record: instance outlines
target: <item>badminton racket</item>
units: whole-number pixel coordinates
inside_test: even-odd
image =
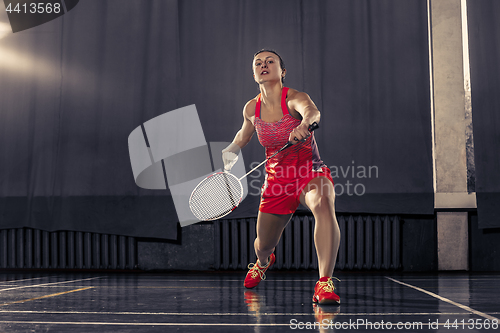
[[[269,160],[281,152],[293,145],[290,141],[288,143],[243,176],[239,178],[228,172],[218,172],[211,175],[204,179],[196,186],[191,195],[189,201],[190,208],[195,217],[203,221],[209,221],[219,219],[229,214],[241,203],[243,196],[243,187],[240,181],[253,172]],[[311,132],[320,127],[315,121],[308,129]]]

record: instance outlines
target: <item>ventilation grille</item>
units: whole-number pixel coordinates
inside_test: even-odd
[[[341,241],[336,266],[336,270],[395,270],[401,268],[401,222],[397,216],[361,215],[338,215],[337,218],[341,232]],[[249,262],[255,262],[256,258],[253,245],[256,235],[256,218],[221,220],[214,222],[215,232],[215,261],[214,268],[218,270],[233,270],[246,269]],[[318,265],[314,241],[314,220],[312,216],[305,215],[303,216],[295,216],[285,230],[275,252],[277,258],[273,269],[317,269]]]
[[[8,229],[0,230],[0,268],[82,269],[136,269],[137,259],[136,241],[134,237],[68,231],[50,232],[27,228],[20,229]]]

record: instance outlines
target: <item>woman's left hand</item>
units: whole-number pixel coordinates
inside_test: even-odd
[[[308,138],[311,134],[308,129],[309,125],[306,123],[302,122],[300,125],[293,129],[291,133],[290,132],[289,141],[293,144],[295,144]]]

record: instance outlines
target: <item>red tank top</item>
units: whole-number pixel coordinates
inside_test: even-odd
[[[266,163],[267,181],[273,180],[283,182],[303,176],[307,175],[310,171],[319,169],[324,166],[319,154],[313,133],[310,137],[303,142],[298,143],[287,149],[279,153]],[[278,122],[266,122],[261,119],[261,95],[259,94],[256,105],[254,125],[258,136],[259,141],[265,149],[267,158],[271,156],[287,143],[291,131],[301,123],[301,120],[294,118],[288,111],[286,100],[289,88],[285,87],[282,89],[281,106],[283,116]]]

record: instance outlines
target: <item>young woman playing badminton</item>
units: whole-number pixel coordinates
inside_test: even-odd
[[[318,257],[319,273],[320,278],[314,289],[313,301],[322,304],[340,304],[340,299],[335,293],[332,278],[340,240],[340,232],[334,210],[334,187],[330,171],[322,161],[313,135],[309,130],[310,125],[320,121],[320,113],[311,99],[306,93],[284,87],[283,82],[286,72],[285,65],[278,53],[268,50],[261,50],[255,54],[252,65],[254,78],[260,88],[260,94],[248,102],[243,109],[243,124],[230,145],[222,151],[225,170],[229,171],[236,161],[239,150],[248,144],[256,131],[260,142],[265,148],[266,156],[270,157],[287,142],[293,142],[293,146],[271,158],[266,164],[266,179],[263,185],[256,228],[257,234],[254,244],[257,260],[256,264],[250,264],[244,283],[245,287],[252,288],[265,278],[265,272],[275,261],[274,251],[286,226],[300,203],[309,208],[315,217],[314,241]]]

